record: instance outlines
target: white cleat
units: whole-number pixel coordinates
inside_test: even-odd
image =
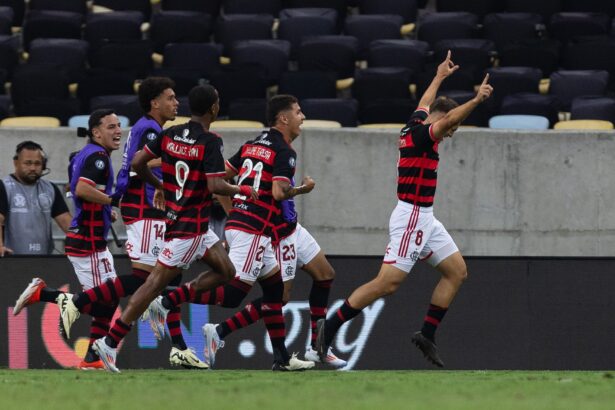
[[[31,305],[40,301],[40,292],[42,288],[46,287],[45,283],[42,279],[38,278],[33,278],[31,282],[21,294],[17,300],[14,307],[13,311],[13,315],[18,315],[24,307]]]
[[[210,368],[214,368],[215,358],[218,349],[224,348],[224,342],[219,336],[216,329],[217,324],[211,324],[207,323],[202,327],[202,331],[205,338],[204,355],[204,361]]]
[[[74,304],[72,300],[73,295],[69,293],[61,293],[56,299],[57,304],[60,310],[61,319],[60,322],[62,329],[61,329],[67,340],[70,338],[70,329],[72,325],[80,316],[80,312]]]
[[[158,296],[157,298],[152,301],[148,307],[147,312],[147,320],[149,320],[150,326],[155,335],[158,340],[162,340],[165,335],[165,326],[166,320],[169,310],[164,307],[162,303],[162,296]]]
[[[120,373],[120,371],[115,365],[117,353],[117,349],[109,346],[105,343],[105,337],[95,340],[92,346],[94,351],[96,351],[104,365],[106,370],[111,372]]]
[[[287,364],[277,363],[279,362],[274,362],[272,369],[274,371],[301,371],[310,369],[315,367],[315,363],[312,361],[303,361],[297,358],[297,354],[293,353]]]
[[[341,368],[347,365],[347,361],[341,359],[335,355],[332,351],[331,347],[329,347],[327,353],[325,363],[333,367],[337,368]],[[314,361],[312,362],[320,363],[321,361],[319,355],[311,346],[306,349],[306,352],[304,356],[305,360]]]
[[[181,366],[187,369],[208,369],[209,367],[206,363],[200,360],[192,348],[188,348],[184,350],[181,350],[174,346],[171,350],[169,360],[171,365],[177,366]]]

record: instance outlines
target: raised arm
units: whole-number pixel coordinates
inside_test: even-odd
[[[488,84],[489,74],[487,73],[475,97],[467,102],[455,108],[450,111],[440,119],[432,124],[432,131],[433,137],[437,140],[442,140],[444,137],[449,136],[451,131],[460,125],[475,108],[484,101],[489,98],[493,91],[492,86]]]
[[[273,183],[272,194],[275,200],[280,201],[294,197],[302,194],[306,194],[312,191],[315,185],[315,181],[309,176],[305,176],[300,186],[294,187],[286,180],[274,180]]]
[[[421,98],[418,107],[429,107],[433,103],[435,99],[440,86],[445,79],[456,71],[460,67],[454,64],[451,60],[451,53],[450,49],[447,53],[446,59],[438,66],[436,74],[428,87]]]

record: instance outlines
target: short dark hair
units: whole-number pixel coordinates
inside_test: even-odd
[[[268,126],[274,126],[277,120],[279,113],[283,111],[290,110],[294,103],[298,103],[298,99],[291,95],[280,94],[275,96],[270,99],[267,105],[267,109],[266,116]]]
[[[107,108],[97,109],[91,113],[88,121],[88,125],[87,136],[91,139],[93,136],[92,132],[93,128],[98,127],[101,123],[102,118],[112,114],[115,114],[115,110]]]
[[[430,113],[439,112],[446,114],[447,113],[458,106],[460,105],[455,101],[448,97],[440,96],[429,106]]]
[[[151,101],[159,96],[167,89],[175,87],[175,82],[171,79],[167,77],[149,77],[142,81],[139,87],[138,92],[139,103],[144,113],[148,113],[151,109]]]
[[[197,85],[191,89],[188,95],[189,107],[192,115],[202,116],[209,112],[213,106],[219,99],[216,89],[212,86],[207,84],[205,85]]]
[[[41,155],[43,159],[43,168],[47,169],[46,168],[47,159],[46,154],[43,149],[41,145],[33,141],[27,140],[29,141],[24,141],[18,144],[16,147],[15,155],[13,157],[14,160],[18,160],[20,154],[23,150],[36,151],[40,151]]]

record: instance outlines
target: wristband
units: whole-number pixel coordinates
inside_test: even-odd
[[[252,188],[250,186],[244,185],[240,185],[239,188],[239,194],[247,197],[251,197],[252,192]]]

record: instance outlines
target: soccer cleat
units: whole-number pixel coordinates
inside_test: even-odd
[[[158,296],[157,298],[152,301],[148,307],[147,312],[147,319],[149,320],[150,326],[155,335],[158,340],[162,340],[165,335],[165,326],[166,320],[169,310],[164,307],[162,303],[162,296]]]
[[[74,304],[72,300],[73,295],[69,293],[61,293],[56,299],[56,301],[60,310],[61,321],[60,322],[61,328],[61,332],[65,335],[66,339],[70,339],[70,329],[72,325],[80,316],[80,312]]]
[[[347,361],[341,359],[334,354],[331,347],[329,347],[327,353],[325,363],[331,365],[332,367],[339,368],[343,367],[347,365]],[[319,356],[315,350],[310,347],[308,347],[304,356],[305,360],[311,361],[313,362],[322,363]]]
[[[210,367],[198,358],[195,352],[192,348],[188,348],[184,350],[180,350],[179,348],[173,347],[170,354],[169,360],[171,365],[181,366],[187,369],[207,369]]]
[[[417,331],[413,336],[411,340],[422,352],[425,357],[432,363],[439,367],[443,367],[444,363],[439,356],[437,351],[437,347],[435,343],[424,336],[421,331]]]
[[[101,359],[91,362],[87,362],[83,359],[79,365],[78,364],[78,369],[87,371],[92,370],[104,370],[105,368],[104,364],[103,363]]]
[[[120,370],[116,367],[115,363],[116,361],[117,349],[109,346],[105,343],[105,337],[95,340],[91,348],[99,355],[105,369],[111,372],[120,373]]]
[[[224,342],[219,336],[216,329],[217,324],[211,324],[207,323],[202,327],[202,331],[205,338],[204,355],[204,361],[210,368],[214,368],[215,358],[216,354],[218,350],[224,347]]]
[[[328,347],[325,343],[325,319],[323,318],[317,321],[316,326],[316,331],[317,335],[315,343],[315,350],[320,359],[320,363],[325,363],[327,359]]]
[[[272,371],[302,371],[313,368],[316,364],[312,361],[303,361],[297,358],[297,354],[293,353],[287,364],[285,364],[278,362],[274,362],[272,367]]]
[[[21,294],[17,300],[14,307],[13,311],[13,315],[18,315],[24,307],[31,305],[40,301],[40,294],[42,289],[46,287],[46,283],[42,279],[38,278],[33,278],[31,282]]]

